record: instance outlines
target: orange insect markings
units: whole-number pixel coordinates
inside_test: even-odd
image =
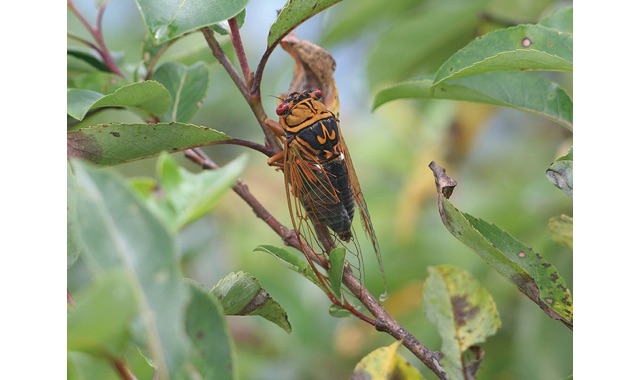
[[[320,124],[322,125],[322,132],[323,136],[317,136],[317,139],[320,144],[323,145],[328,141],[326,140],[334,140],[336,137],[336,131],[334,130],[329,133],[329,132],[324,124]]]

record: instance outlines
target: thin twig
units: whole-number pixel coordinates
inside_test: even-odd
[[[238,25],[237,20],[235,17],[228,20],[230,30],[231,40],[233,46],[242,71],[244,76],[247,87],[251,86],[251,74],[245,52],[239,32],[239,28]]]
[[[80,43],[86,45],[90,48],[97,51],[99,50],[98,46],[93,43],[82,38],[68,33],[67,36],[67,38],[78,41]]]
[[[251,89],[250,88],[251,93],[258,93],[259,95],[261,84],[261,80],[269,57],[275,48],[279,44],[275,42],[272,46],[268,47],[261,58],[255,71]]]
[[[97,44],[96,52],[100,55],[105,65],[110,71],[119,76],[124,78],[124,74],[122,73],[110,54],[109,50],[104,41],[101,28],[102,26],[102,20],[107,3],[105,1],[98,9],[96,24],[95,28],[91,26],[84,16],[77,10],[72,0],[68,0],[68,7],[72,12],[76,16],[89,32]]]
[[[240,92],[247,102],[259,123],[265,136],[265,144],[268,149],[276,149],[280,147],[278,139],[266,124],[268,117],[262,105],[259,93],[252,92],[250,93],[247,86],[230,61],[215,38],[213,32],[208,28],[201,28],[204,37],[214,56],[228,73]]]
[[[145,80],[149,80],[151,77],[155,69],[155,67],[158,62],[162,56],[173,44],[176,40],[175,39],[168,42],[149,60],[147,64],[146,69],[147,72],[145,76]]]
[[[264,154],[268,157],[270,157],[278,152],[273,150],[272,150],[265,146],[261,144],[250,141],[239,139],[232,139],[228,140],[224,140],[214,142],[209,145],[225,145],[223,144],[243,146],[254,150]],[[201,145],[204,146],[206,145]]]
[[[75,306],[75,302],[72,297],[68,289],[67,290],[67,304],[72,307]]]
[[[136,380],[136,378],[131,372],[123,361],[116,359],[112,359],[112,363],[123,380]]]
[[[248,101],[249,95],[247,87],[243,79],[238,73],[235,68],[226,55],[216,39],[212,30],[206,26],[200,29],[203,34],[208,45],[212,53],[227,72],[232,80],[236,85],[243,97]]]

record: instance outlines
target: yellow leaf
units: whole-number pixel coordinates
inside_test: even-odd
[[[363,379],[374,380],[386,380],[390,379],[399,380],[422,380],[424,379],[418,370],[405,360],[397,351],[402,342],[398,341],[388,346],[379,348],[366,355],[356,366],[350,380],[359,380]]]

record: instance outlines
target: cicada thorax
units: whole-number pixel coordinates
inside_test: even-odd
[[[319,100],[321,93],[317,90],[291,93],[278,107],[277,112],[280,117],[280,123],[286,133],[287,149],[295,161],[291,162],[301,174],[297,176],[291,176],[290,184],[293,195],[298,198],[313,221],[329,228],[342,240],[348,242],[352,237],[351,229],[355,208],[354,194],[342,145],[338,119]]]

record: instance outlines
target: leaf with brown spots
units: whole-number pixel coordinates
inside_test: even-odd
[[[258,315],[279,326],[289,334],[291,331],[291,326],[288,320],[287,314],[279,303],[272,299],[270,295],[262,288],[259,282],[255,277],[243,272],[231,273],[221,280],[210,292],[220,300],[226,315]]]
[[[438,183],[441,168],[432,162],[431,167],[437,180],[438,188],[438,206],[443,223],[453,236],[472,249],[486,262],[516,285],[518,289],[538,305],[548,315],[554,319],[560,320],[571,329],[573,324],[572,303],[571,293],[564,280],[558,273],[555,267],[545,260],[543,256],[516,239],[508,233],[494,225],[460,211],[451,204],[444,194],[445,190]]]
[[[444,356],[441,362],[450,379],[473,379],[483,353],[477,346],[495,333],[501,324],[495,302],[489,293],[468,273],[452,265],[428,266],[428,276],[423,290],[424,304],[427,316],[436,326],[442,339],[442,346],[441,350]],[[475,352],[464,353],[471,349]]]
[[[383,89],[375,95],[374,109],[392,100],[412,98],[425,99],[445,99],[490,104],[513,108],[544,117],[563,126],[569,130],[573,131],[573,103],[571,95],[557,82],[539,74],[538,71],[565,72],[569,73],[573,71],[573,7],[568,7],[559,10],[537,24],[524,24],[495,30],[477,38],[450,56],[435,72],[433,78],[396,83]],[[388,78],[388,65],[380,64],[380,59],[374,61],[374,66]]]
[[[129,124],[111,123],[113,124],[96,125],[67,132],[67,158],[78,157],[102,165],[113,165],[159,155],[162,151],[175,152],[195,147],[213,144],[231,138],[222,132],[207,127],[181,123]]]
[[[420,372],[396,352],[401,345],[403,341],[397,341],[388,346],[378,348],[367,355],[357,364],[350,379],[353,380],[378,379],[393,379],[416,380],[420,380],[424,379]]]
[[[573,149],[571,147],[566,155],[559,158],[553,163],[549,167],[546,172],[547,178],[558,188],[562,190],[571,198],[573,198]]]

